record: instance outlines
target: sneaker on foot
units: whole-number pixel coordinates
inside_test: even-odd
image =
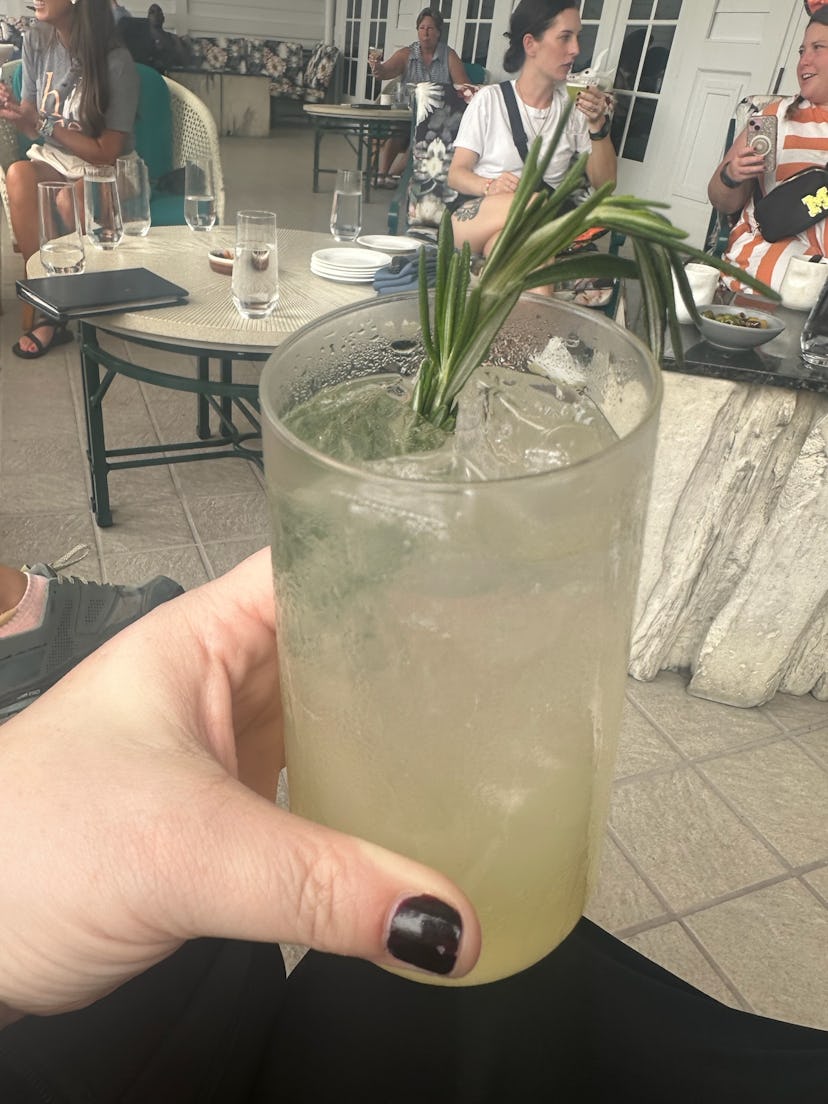
[[[74,666],[116,633],[157,606],[183,593],[183,587],[167,577],[158,576],[141,586],[117,586],[58,576],[51,565],[36,564],[26,570],[30,573],[45,576],[49,581],[43,620],[37,629],[0,638],[0,718],[7,717],[22,709],[56,682]]]

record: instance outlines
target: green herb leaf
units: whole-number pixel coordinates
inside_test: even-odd
[[[546,153],[542,157],[540,137],[533,142],[504,227],[484,265],[479,281],[470,291],[470,252],[467,244],[455,253],[450,213],[445,212],[439,229],[436,284],[432,299],[428,289],[424,252],[420,258],[419,279],[420,313],[425,354],[411,401],[418,413],[442,429],[454,429],[457,396],[472,373],[486,359],[492,343],[523,291],[584,278],[637,278],[641,284],[643,317],[647,341],[660,360],[668,327],[676,356],[681,357],[680,333],[676,316],[672,275],[693,318],[699,317],[682,264],[685,259],[695,259],[739,280],[772,300],[780,297],[760,281],[731,264],[685,243],[686,233],[673,225],[659,210],[667,205],[631,196],[614,196],[612,182],[601,186],[573,210],[561,214],[562,208],[583,182],[588,155],[580,156],[553,193],[538,189],[573,107],[570,103],[564,111]],[[623,234],[631,241],[634,260],[598,252],[567,252],[581,235],[597,227]]]

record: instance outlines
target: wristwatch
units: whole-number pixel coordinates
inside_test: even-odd
[[[595,141],[603,139],[609,135],[611,127],[611,121],[609,116],[605,116],[604,123],[598,131],[594,132],[589,131],[589,136],[591,140]]]
[[[719,177],[722,183],[729,189],[735,189],[741,187],[744,181],[736,181],[727,174],[727,169],[729,162],[724,165],[720,171]]]
[[[45,114],[41,116],[41,120],[38,126],[38,135],[44,139],[51,138],[56,125],[62,121],[61,116],[57,115],[47,115]]]

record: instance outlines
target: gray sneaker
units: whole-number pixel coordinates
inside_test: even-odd
[[[117,586],[58,576],[51,565],[35,564],[26,571],[49,578],[44,618],[39,628],[0,639],[0,718],[8,717],[22,709],[56,682],[73,667],[112,636],[157,606],[183,593],[183,587],[167,577],[158,576],[141,586]]]

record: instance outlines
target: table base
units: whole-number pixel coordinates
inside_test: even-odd
[[[181,355],[196,356],[197,370],[195,378],[184,377],[133,364],[100,347],[96,326],[81,322],[81,360],[88,457],[92,487],[91,508],[99,527],[113,525],[108,484],[109,472],[122,469],[215,459],[223,456],[244,458],[262,466],[261,447],[256,445],[261,436],[258,401],[258,385],[233,382],[233,360],[265,361],[270,351],[238,353],[231,356],[225,352],[180,350]],[[189,392],[196,396],[196,440],[111,449],[106,448],[103,404],[110,386],[118,375],[171,390]],[[211,412],[218,416],[219,432],[213,435],[210,423]],[[158,344],[150,340],[133,339],[133,343],[155,348]],[[213,378],[210,364],[215,361],[218,365],[218,378]],[[239,429],[234,420],[235,415],[247,428]]]
[[[314,116],[313,193],[319,192],[319,178],[321,174],[335,174],[339,168],[325,168],[320,166],[320,150],[322,139],[326,133],[337,133],[343,136],[356,155],[357,169],[364,172],[364,197],[366,202],[370,202],[372,182],[378,171],[380,145],[393,134],[409,134],[409,126],[397,123],[372,120],[359,121]]]

